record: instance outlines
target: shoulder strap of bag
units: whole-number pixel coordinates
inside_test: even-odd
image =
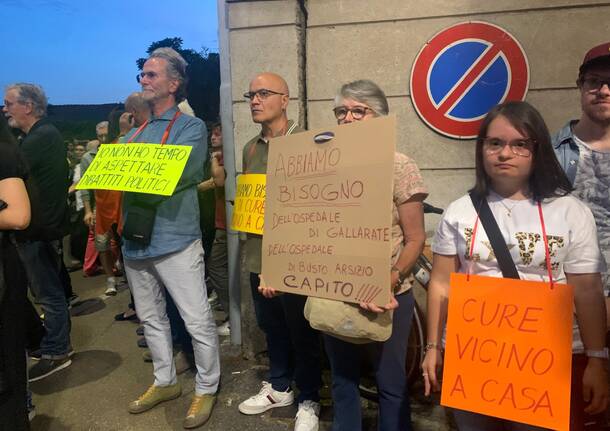
[[[469,194],[473,204],[479,216],[479,218],[488,237],[504,278],[520,279],[519,275],[506,243],[490,208],[485,198],[481,198],[471,191]]]

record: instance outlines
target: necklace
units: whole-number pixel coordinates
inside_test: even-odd
[[[515,202],[512,206],[509,207],[509,206],[505,204],[503,199],[502,199],[499,201],[502,205],[507,211],[507,212],[508,217],[512,217],[511,216],[512,211],[519,202]]]

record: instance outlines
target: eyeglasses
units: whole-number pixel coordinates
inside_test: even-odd
[[[10,102],[6,100],[4,102],[4,106],[8,109],[9,109],[14,105],[18,103],[22,103],[18,101],[14,102]]]
[[[142,72],[136,75],[136,79],[139,84],[144,77],[145,77],[149,79],[150,80],[154,79],[159,76],[156,72],[148,71],[150,72]]]
[[[367,112],[376,112],[370,108],[366,107],[360,107],[348,108],[344,106],[340,106],[333,109],[334,114],[337,120],[344,120],[347,116],[347,114],[351,112],[352,116],[355,120],[360,120],[366,116]]]
[[[243,94],[244,98],[250,101],[253,100],[257,95],[259,98],[259,100],[265,100],[269,97],[273,95],[286,95],[283,93],[277,92],[272,90],[266,89],[263,89],[265,88],[254,91],[247,92]]]
[[[582,78],[580,82],[583,89],[588,92],[592,92],[599,91],[606,84],[610,90],[610,78],[590,77]]]
[[[505,141],[498,138],[487,137],[483,141],[483,147],[485,152],[489,155],[493,155],[502,151],[507,144],[514,155],[524,157],[529,157],[531,154],[533,149],[534,141],[530,139],[518,139],[510,141]]]

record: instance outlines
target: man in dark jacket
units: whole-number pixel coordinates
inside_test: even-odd
[[[46,118],[47,99],[42,89],[38,85],[20,83],[7,86],[5,93],[3,110],[11,127],[20,129],[24,135],[20,147],[30,171],[30,199],[32,203],[32,222],[29,228],[19,235],[17,247],[19,255],[24,265],[32,293],[41,305],[44,313],[46,333],[41,343],[41,360],[30,369],[29,377],[30,381],[36,381],[71,365],[70,318],[60,274],[62,259],[61,241],[66,229],[68,174],[68,169],[66,149],[59,131]]]

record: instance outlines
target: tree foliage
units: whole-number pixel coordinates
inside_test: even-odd
[[[79,121],[63,121],[54,121],[54,124],[60,132],[64,140],[71,141],[75,139],[82,140],[88,140],[95,139],[96,135],[95,127],[98,121],[89,120]]]
[[[197,116],[205,121],[214,121],[218,119],[219,107],[220,71],[219,57],[218,53],[211,53],[208,48],[203,48],[199,51],[183,48],[183,40],[178,37],[173,37],[154,42],[148,47],[147,52],[149,55],[156,49],[162,47],[169,47],[181,54],[188,64],[187,70],[188,82],[187,91],[189,103]],[[141,70],[147,58],[139,58],[136,62],[139,69]]]

